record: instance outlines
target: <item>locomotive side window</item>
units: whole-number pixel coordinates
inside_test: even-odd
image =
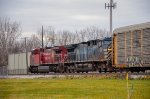
[[[51,52],[51,49],[46,49],[44,50],[46,51],[42,50],[47,53]]]
[[[74,52],[74,48],[70,49],[68,49],[68,52]]]
[[[104,41],[104,45],[109,45],[110,43],[110,41]]]
[[[35,55],[40,53],[38,49],[35,49],[32,51],[33,52],[31,53]]]
[[[88,42],[88,46],[90,46],[90,42]]]
[[[44,49],[40,48],[40,52],[44,52]]]
[[[57,54],[61,53],[61,50],[57,50],[55,51],[56,53]]]
[[[33,49],[31,52],[32,56],[34,53]]]
[[[97,41],[93,41],[93,45],[97,45]]]

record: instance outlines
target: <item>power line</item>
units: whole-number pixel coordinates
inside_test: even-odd
[[[43,45],[44,47],[43,40],[43,25],[42,28],[42,51],[43,49]]]
[[[112,10],[116,8],[116,3],[113,3],[113,0],[110,0],[110,3],[105,3],[105,9],[108,9],[106,8],[110,9],[110,33],[112,36]]]
[[[25,43],[26,55],[26,61],[27,71],[27,75],[28,73],[28,57],[27,44],[27,37],[23,38],[25,39]]]

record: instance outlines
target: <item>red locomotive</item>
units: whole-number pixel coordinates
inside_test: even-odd
[[[58,69],[58,65],[61,66],[61,63],[62,65],[67,57],[67,53],[68,53],[66,48],[62,46],[58,46],[60,47],[47,48],[43,49],[41,48],[37,48],[33,50],[32,50],[31,54],[32,53],[30,57],[30,69],[31,73],[45,72],[54,71],[56,72],[61,70],[56,70]],[[54,67],[55,65],[55,69]]]

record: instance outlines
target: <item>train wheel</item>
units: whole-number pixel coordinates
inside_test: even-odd
[[[124,72],[123,71],[123,69],[120,69],[120,73]]]
[[[145,69],[142,69],[141,72],[145,73]]]
[[[70,73],[74,73],[74,70],[72,69],[70,69]]]
[[[116,68],[115,67],[113,70],[116,74],[117,72]]]
[[[72,73],[75,73],[75,71],[76,70],[72,69]]]
[[[63,73],[64,72],[65,73],[69,73],[69,71],[68,67],[64,67]]]
[[[137,73],[140,73],[140,71],[141,70],[137,69]]]
[[[98,71],[99,71],[100,74],[102,72],[100,67]]]
[[[133,73],[135,71],[132,69],[130,69],[131,73]]]
[[[75,72],[79,73],[81,72],[77,71]]]
[[[65,71],[66,73],[70,73],[70,71],[67,67]]]
[[[104,72],[106,73],[107,72],[107,68],[104,68]]]
[[[64,73],[65,71],[64,66],[61,64],[59,67],[59,73]]]

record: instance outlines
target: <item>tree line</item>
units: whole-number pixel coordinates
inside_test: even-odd
[[[0,18],[0,65],[7,65],[8,63],[8,55],[12,53],[26,52],[25,51],[27,50],[29,53],[32,49],[36,48],[40,48],[42,44],[42,29],[38,29],[36,34],[34,34],[27,38],[26,42],[24,41],[26,40],[22,37],[21,39],[22,32],[21,34],[21,25],[19,22],[13,21],[12,21],[8,18]],[[95,26],[91,26],[78,30],[73,31],[67,30],[58,30],[56,29],[52,26],[46,26],[48,27],[44,27],[44,32],[43,30],[44,38],[44,47],[51,47],[56,46],[73,44],[83,42],[90,40],[98,39],[102,39],[105,37],[109,37],[110,35],[110,34],[107,30],[103,29],[99,29],[101,28]],[[26,44],[26,46],[25,47],[25,42]]]

